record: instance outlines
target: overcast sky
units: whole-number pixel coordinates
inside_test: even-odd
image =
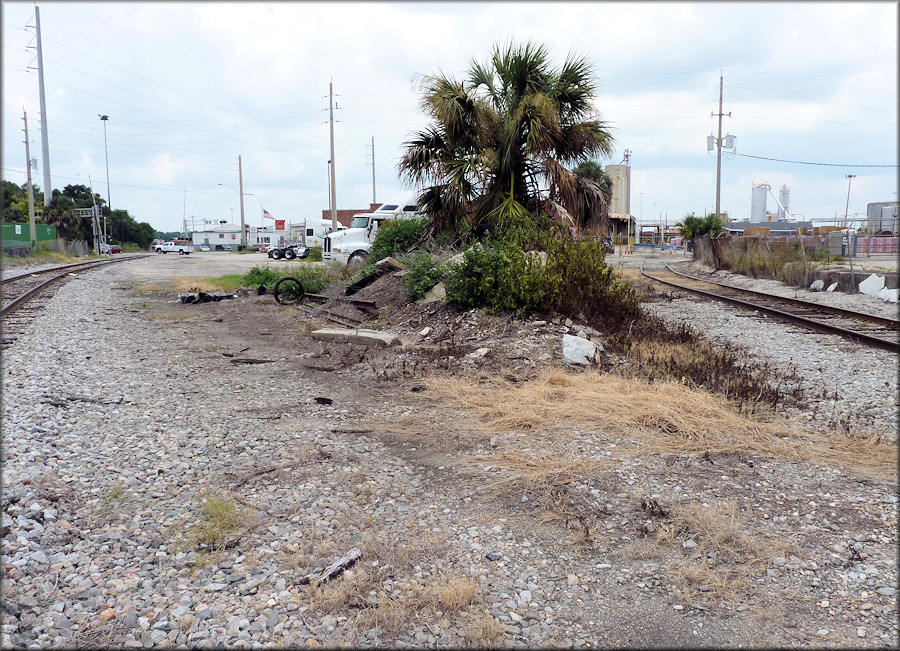
[[[849,213],[866,213],[867,203],[898,200],[898,4],[894,2],[563,3],[463,2],[88,3],[39,1],[52,186],[93,183],[94,191],[162,232],[203,227],[204,220],[240,223],[238,156],[242,161],[246,222],[260,226],[262,210],[295,222],[328,209],[329,83],[333,81],[337,207],[365,208],[406,189],[395,168],[407,138],[427,123],[418,107],[417,76],[441,72],[461,78],[473,59],[486,60],[494,43],[531,41],[547,46],[557,66],[573,51],[594,61],[599,91],[595,105],[616,139],[614,153],[600,164],[619,164],[629,149],[632,172],[631,213],[641,220],[675,222],[688,213],[704,214],[715,206],[716,157],[707,151],[707,136],[716,132],[720,73],[724,76],[723,132],[737,136],[735,154],[722,159],[721,206],[736,219],[749,218],[752,184],[769,183],[776,196],[783,185],[791,187],[790,211],[799,219],[825,219],[844,214],[850,181]],[[34,2],[3,2],[3,178],[20,184],[26,181],[23,111],[27,111],[32,156],[39,161],[33,182],[44,188]],[[105,148],[101,114],[107,115]]]

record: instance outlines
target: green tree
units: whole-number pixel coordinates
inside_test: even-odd
[[[431,120],[431,126],[413,135],[400,162],[398,171],[413,185],[424,188],[421,197],[433,232],[452,232],[460,218],[478,224],[502,225],[504,221],[525,211],[540,214],[554,212],[573,223],[578,220],[589,226],[605,226],[609,203],[597,181],[576,175],[565,167],[611,152],[613,139],[604,123],[597,117],[593,104],[596,92],[592,69],[587,59],[570,55],[559,69],[552,67],[546,48],[530,44],[495,46],[488,62],[472,61],[464,81],[440,74],[423,77],[421,107]]]
[[[685,240],[690,240],[706,236],[715,236],[719,235],[725,231],[723,223],[719,217],[712,212],[705,217],[698,217],[693,213],[685,216],[683,220],[676,222],[676,226]]]
[[[82,185],[68,185],[63,189],[62,194],[73,199],[76,208],[88,208],[95,204],[102,207],[107,202],[98,194],[92,192],[90,187]]]
[[[41,221],[46,224],[51,224],[55,226],[58,235],[64,239],[69,240],[85,239],[81,232],[81,220],[74,211],[75,203],[71,198],[57,192],[48,206],[43,208]]]
[[[27,194],[27,184],[20,186],[6,180],[2,180],[2,197],[3,213],[2,217],[4,222],[24,223],[29,221]]]

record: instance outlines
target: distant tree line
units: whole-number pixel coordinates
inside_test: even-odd
[[[90,216],[80,216],[74,211],[79,208],[90,208],[96,203],[101,208],[101,224],[106,217],[106,228],[111,241],[135,244],[142,248],[147,248],[156,236],[156,231],[149,223],[136,221],[127,210],[119,209],[111,211],[103,198],[84,185],[68,185],[61,191],[55,188],[49,205],[44,206],[44,194],[38,186],[33,185],[35,211],[41,211],[40,223],[55,225],[60,237],[66,240],[84,240],[93,244],[93,231]],[[2,190],[3,222],[29,223],[27,184],[18,185],[2,179]]]

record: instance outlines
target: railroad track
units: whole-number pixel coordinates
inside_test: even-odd
[[[900,339],[898,335],[900,324],[898,320],[797,299],[772,295],[752,290],[739,288],[698,278],[676,271],[663,261],[664,268],[657,268],[647,271],[642,263],[641,274],[650,279],[683,290],[746,309],[750,309],[817,332],[838,335],[860,344],[893,352],[900,352]]]
[[[3,302],[0,316],[3,320],[3,335],[0,339],[0,349],[8,347],[24,329],[27,324],[41,308],[41,301],[47,299],[55,286],[78,272],[115,263],[122,260],[102,260],[57,266],[41,270],[3,277],[0,286]]]

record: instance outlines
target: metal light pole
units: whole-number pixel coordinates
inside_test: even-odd
[[[849,175],[845,175],[848,180],[848,186],[847,201],[845,209],[845,215],[844,226],[846,227],[848,224],[848,216],[849,206],[850,190],[852,179],[855,178],[855,175],[847,174]]]
[[[104,142],[106,166],[107,187],[108,193],[108,208],[111,222],[112,213],[111,208],[110,189],[108,163],[108,154],[107,139],[106,124],[108,120],[108,115],[102,115],[98,114],[98,115],[103,123],[104,131]],[[104,222],[104,233],[103,240],[105,243],[106,233],[106,225]]]
[[[853,294],[856,290],[855,274],[852,261],[854,252],[854,244],[850,236],[850,230],[847,228],[846,238],[847,244],[847,251],[851,274]],[[848,180],[848,187],[847,200],[845,210],[845,215],[844,226],[848,228],[848,215],[849,207],[850,189],[852,180],[856,176],[849,174],[845,176]]]

